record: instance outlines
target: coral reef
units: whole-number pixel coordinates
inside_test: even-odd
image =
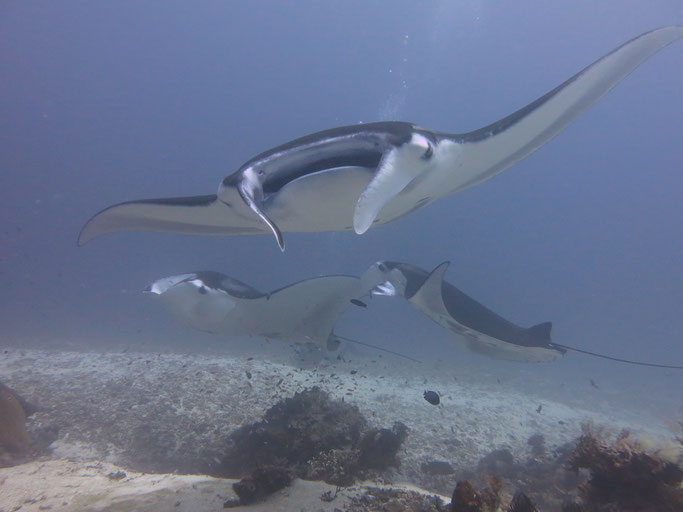
[[[471,483],[468,481],[459,481],[457,484],[452,497],[451,506],[452,512],[478,512],[483,510],[483,501],[480,495],[475,490]]]
[[[461,480],[468,480],[474,484],[491,488],[491,476],[495,475],[499,481],[496,487],[505,491],[501,496],[501,502],[509,502],[512,490],[522,491],[533,499],[540,510],[559,510],[562,504],[573,501],[578,494],[577,486],[585,480],[585,475],[578,475],[567,467],[567,462],[575,444],[569,443],[550,450],[546,449],[543,434],[534,434],[527,440],[528,453],[526,457],[515,458],[507,448],[498,448],[481,458],[476,467],[469,471],[461,471],[456,476]]]
[[[305,477],[312,480],[321,480],[333,485],[341,486],[345,487],[353,484],[358,473],[359,463],[359,451],[348,449],[333,449],[319,455],[309,460]]]
[[[241,477],[262,467],[279,468],[289,471],[294,476],[310,479],[318,479],[334,485],[349,486],[359,477],[367,478],[375,471],[398,465],[397,451],[407,436],[407,427],[401,423],[395,423],[392,429],[369,429],[366,420],[356,407],[341,401],[332,401],[326,393],[315,387],[303,391],[281,401],[268,410],[261,421],[241,427],[230,435],[231,445],[220,462],[207,468],[209,474],[224,477]]]
[[[500,481],[494,477],[490,477],[488,486],[478,491],[474,489],[473,485],[468,481],[458,481],[452,496],[451,507],[451,512],[493,512],[497,511],[501,501],[500,494]]]
[[[626,430],[611,444],[601,440],[606,434],[584,424],[584,433],[576,442],[563,445],[548,453],[542,434],[534,434],[528,440],[529,458],[518,462],[506,447],[494,450],[480,460],[476,471],[469,474],[467,479],[459,480],[453,493],[451,508],[452,512],[492,512],[500,510],[511,512],[534,512],[540,510],[560,510],[567,512],[671,512],[683,510],[683,471],[678,464],[680,440],[664,442],[651,439],[633,440]],[[475,487],[470,479],[482,480],[487,474],[488,484],[479,490]],[[507,493],[511,487],[517,489],[511,500]],[[423,472],[431,466],[423,463]],[[529,499],[528,493],[532,493],[535,500]]]
[[[408,431],[407,427],[401,422],[395,422],[391,430],[384,428],[377,430],[372,430],[366,433],[361,440],[359,446],[360,453],[359,458],[359,463],[362,468],[383,470],[391,466],[398,467],[399,463],[397,456],[398,450],[407,437]]]
[[[518,491],[514,496],[507,509],[507,512],[539,512],[535,505],[530,498],[523,493]]]
[[[397,489],[392,489],[370,488],[366,494],[352,498],[352,503],[347,512],[449,512],[451,508],[444,505],[439,497],[426,495],[416,492]]]
[[[530,448],[532,456],[536,458],[542,458],[546,456],[545,439],[543,435],[539,433],[536,433],[529,437],[527,443]]]
[[[615,442],[611,444],[606,443],[588,430],[580,438],[569,460],[570,467],[576,471],[583,468],[590,470],[590,479],[582,487],[583,509],[587,511],[605,511],[618,510],[624,512],[634,511],[645,512],[673,512],[683,510],[683,490],[680,485],[683,480],[683,470],[676,464],[643,451],[638,442],[632,439],[627,431],[622,432]]]
[[[451,512],[496,512],[500,510],[501,502],[501,483],[495,477],[491,477],[488,486],[478,491],[477,492],[469,481],[459,481],[455,488],[450,506]],[[506,509],[507,512],[539,512],[532,500],[521,491],[517,491],[512,498]]]
[[[31,449],[31,440],[26,427],[26,418],[34,412],[35,408],[22,399],[15,391],[0,383],[0,467],[8,467],[25,461],[25,457]]]
[[[269,466],[257,469],[250,475],[233,484],[233,489],[240,499],[238,505],[246,505],[258,501],[275,492],[286,487],[291,483],[292,475],[285,468]],[[237,505],[232,502],[226,502],[224,508]]]
[[[208,473],[216,476],[241,477],[260,466],[268,465],[273,466],[282,465],[301,466],[314,457],[334,449],[344,449],[355,446],[361,438],[361,431],[366,428],[366,421],[356,407],[342,402],[330,401],[328,394],[315,387],[280,401],[268,410],[261,421],[241,427],[232,433],[230,437],[232,444],[218,467],[208,469]]]
[[[15,453],[25,451],[31,442],[25,425],[26,413],[17,394],[9,388],[1,384],[0,385],[0,447],[7,451]]]

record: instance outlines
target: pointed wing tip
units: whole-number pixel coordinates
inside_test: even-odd
[[[85,223],[85,224],[80,231],[78,236],[76,242],[77,247],[81,247],[87,244],[91,240],[99,235],[93,234],[89,232],[89,228],[92,218]]]

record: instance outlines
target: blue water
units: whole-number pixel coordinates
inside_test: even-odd
[[[410,121],[439,131],[464,132],[486,125],[529,103],[626,40],[658,26],[683,22],[683,3],[677,1],[545,1],[301,2],[148,2],[6,1],[0,7],[0,256],[1,343],[10,345],[94,348],[175,345],[192,351],[217,340],[181,326],[140,291],[156,278],[203,269],[219,271],[267,291],[317,274],[358,274],[378,259],[405,261],[428,269],[450,259],[449,281],[520,326],[552,320],[556,342],[632,359],[683,365],[683,143],[683,43],[678,42],[653,57],[549,144],[500,176],[358,237],[352,233],[286,234],[287,250],[282,255],[271,236],[214,238],[152,233],[116,233],[76,248],[77,233],[90,215],[111,204],[131,199],[215,193],[219,181],[257,153],[304,134],[335,126],[388,119]],[[385,301],[343,317],[338,332],[428,360],[437,358],[525,376],[581,380],[593,378],[628,402],[633,394],[645,402],[663,398],[669,415],[681,414],[682,372],[641,368],[570,354],[558,362],[536,365],[494,361],[454,348],[450,335],[405,304]]]

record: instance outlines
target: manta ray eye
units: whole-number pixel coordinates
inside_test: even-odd
[[[206,286],[202,286],[198,288],[198,292],[201,294],[206,294],[208,293],[205,287]]]

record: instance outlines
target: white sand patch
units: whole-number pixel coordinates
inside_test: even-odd
[[[233,480],[194,475],[146,474],[128,471],[104,462],[77,462],[63,459],[43,462],[35,462],[0,470],[0,512],[16,511],[35,512],[47,510],[57,510],[65,512],[126,512],[134,510],[138,512],[166,512],[170,510],[181,512],[197,512],[223,510],[224,502],[237,498],[232,489]],[[262,502],[233,509],[254,512],[313,510],[317,512],[331,512],[344,509],[349,505],[351,498],[360,496],[377,488],[411,490],[423,494],[427,492],[414,486],[386,486],[376,483],[369,483],[338,491],[335,487],[319,482],[295,480],[291,486],[275,493]],[[331,501],[325,501],[320,498],[325,493],[337,496]],[[447,502],[447,498],[442,496],[442,501]]]

